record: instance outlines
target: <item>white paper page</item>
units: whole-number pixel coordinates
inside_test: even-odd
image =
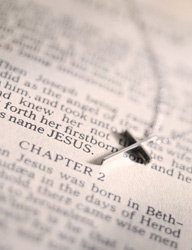
[[[118,249],[127,250],[192,249],[191,211],[192,159],[192,142],[191,125],[192,67],[191,63],[192,35],[191,1],[185,1],[116,1],[85,1],[81,0],[63,1],[22,1],[0,0],[0,9],[0,150],[0,250],[15,250],[52,249],[61,250],[80,249],[95,250]],[[103,158],[129,145],[124,135],[125,130],[130,132],[136,140],[143,140],[146,130],[164,138],[187,133],[167,144],[145,143],[142,147],[152,158],[149,164],[143,164],[133,161],[136,155],[131,154],[100,164]]]

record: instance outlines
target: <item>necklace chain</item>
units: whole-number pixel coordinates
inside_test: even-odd
[[[117,156],[118,158],[122,153],[126,153],[132,149],[133,149],[140,146],[144,143],[146,142],[159,143],[166,143],[164,144],[170,143],[171,140],[183,137],[191,133],[192,131],[192,130],[186,131],[182,133],[173,135],[168,137],[164,137],[158,136],[155,135],[156,131],[159,131],[162,125],[162,115],[161,117],[162,110],[164,103],[166,92],[164,85],[164,80],[160,71],[158,61],[152,48],[152,46],[146,32],[145,27],[145,26],[140,18],[141,15],[139,15],[137,7],[134,2],[134,1],[129,2],[132,6],[131,11],[133,19],[135,23],[140,31],[140,33],[141,37],[144,42],[144,49],[148,57],[148,60],[151,65],[151,69],[152,71],[153,77],[156,83],[156,92],[154,104],[153,115],[150,123],[148,127],[145,129],[143,137],[145,137],[139,142],[137,142],[111,155],[104,158],[102,162]]]

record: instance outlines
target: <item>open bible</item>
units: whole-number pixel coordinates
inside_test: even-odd
[[[191,62],[192,44],[192,29],[191,2],[187,1],[115,0],[63,0],[0,0],[0,165],[0,250],[52,250],[152,250],[169,249],[192,250],[192,244],[192,135],[191,131],[192,119],[192,66]],[[101,163],[104,158],[144,138],[145,132],[151,128],[151,133],[163,138],[176,137],[167,143],[146,143],[117,159]],[[159,123],[154,125],[154,116]]]

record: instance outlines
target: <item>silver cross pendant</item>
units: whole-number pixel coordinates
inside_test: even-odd
[[[103,157],[102,164],[103,164],[120,158],[125,157],[130,159],[134,161],[142,164],[146,164],[150,162],[150,158],[151,159],[149,155],[146,151],[142,146],[144,143],[149,142],[156,140],[157,140],[157,136],[152,136],[139,141],[135,141],[137,140],[127,131],[125,133],[126,140],[128,141],[128,147],[126,147],[104,158]]]

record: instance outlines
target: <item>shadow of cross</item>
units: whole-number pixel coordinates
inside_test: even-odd
[[[146,164],[150,162],[150,158],[149,154],[145,151],[141,145],[146,142],[149,142],[154,140],[158,137],[155,136],[149,137],[139,141],[135,141],[137,140],[127,131],[125,133],[125,139],[127,140],[127,144],[128,146],[106,157],[102,159],[102,164],[108,162],[106,161],[111,161],[116,159],[124,157],[129,158],[129,159],[142,164]]]

